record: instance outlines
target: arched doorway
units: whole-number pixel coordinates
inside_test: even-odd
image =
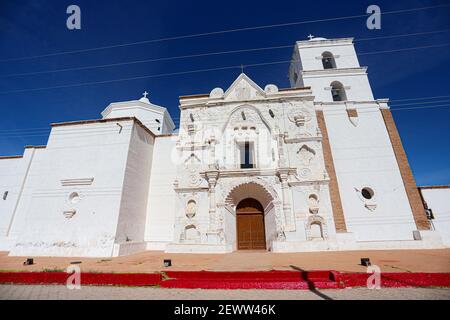
[[[237,243],[238,250],[266,249],[265,229],[264,218],[264,210],[260,202],[252,198],[248,198],[239,202],[236,208]]]

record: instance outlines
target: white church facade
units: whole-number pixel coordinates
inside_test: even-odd
[[[225,253],[237,250],[265,250],[275,252],[378,249],[442,248],[450,246],[450,213],[446,212],[450,189],[441,188],[438,195],[428,190],[422,195],[417,187],[386,99],[374,99],[365,68],[360,66],[351,38],[335,39],[314,38],[296,43],[289,71],[290,88],[281,89],[272,84],[261,87],[243,73],[225,90],[217,87],[207,94],[180,97],[180,125],[177,131],[167,110],[150,102],[146,93],[142,99],[110,104],[102,113],[102,119],[60,123],[54,123],[46,146],[27,146],[23,156],[0,156],[0,250],[15,256],[74,256],[110,257],[148,250],[188,253]],[[437,202],[442,211],[434,212],[435,220],[431,220],[424,207],[424,195],[428,200],[428,208]]]

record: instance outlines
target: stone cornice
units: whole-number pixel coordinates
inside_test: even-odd
[[[197,192],[204,192],[209,190],[209,187],[178,187],[174,188],[175,191],[180,193]]]
[[[323,39],[319,40],[319,39],[306,40],[298,41],[296,42],[296,46],[299,48],[317,47],[328,46],[333,46],[348,45],[353,43],[353,38],[337,38],[335,39]]]
[[[292,91],[286,91],[286,93],[282,93],[272,94],[269,96],[260,99],[240,100],[234,100],[212,99],[193,99],[189,101],[189,104],[181,104],[179,107],[181,110],[188,109],[204,107],[209,107],[224,106],[234,104],[241,104],[268,103],[290,101],[296,101],[294,100],[303,101],[314,101],[314,96],[312,96],[312,92],[309,91],[307,95],[292,94]]]
[[[362,75],[367,74],[367,67],[358,67],[356,68],[345,68],[335,69],[313,70],[305,70],[301,71],[301,73],[302,77],[307,78],[317,76],[325,76],[330,77],[328,76],[350,75]]]
[[[219,178],[245,177],[260,176],[275,176],[280,169],[279,168],[273,169],[269,169],[255,168],[253,169],[222,169],[218,170]],[[285,168],[289,174],[295,174],[297,170],[296,168]],[[200,173],[202,177],[205,177],[208,172],[209,171],[205,171]]]
[[[324,107],[329,106],[341,106],[346,107],[346,108],[351,106],[353,108],[358,109],[358,105],[360,105],[367,104],[376,106],[377,104],[380,109],[389,109],[388,103],[390,99],[378,99],[374,100],[359,100],[361,101],[356,100],[340,101],[319,102],[314,102],[314,106],[316,107],[316,110],[323,110]]]
[[[329,183],[330,179],[329,178],[327,179],[307,180],[299,181],[288,181],[289,186],[298,186],[313,185],[322,184],[320,185],[325,185]]]

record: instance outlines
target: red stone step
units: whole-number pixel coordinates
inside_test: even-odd
[[[333,271],[286,271],[226,272],[190,271],[168,271],[164,273],[129,274],[125,273],[81,273],[81,285],[111,285],[134,286],[154,286],[159,285],[166,288],[192,288],[215,289],[307,289],[311,290],[318,289],[366,286],[369,273],[341,273]],[[381,273],[381,287],[427,287],[431,286],[450,287],[450,273]],[[0,272],[0,283],[17,284],[56,284],[65,285],[70,274],[62,272]]]
[[[284,281],[282,280],[291,281],[336,281],[336,273],[333,271],[287,271],[271,270],[273,271],[262,271],[248,272],[238,271],[234,272],[190,271],[168,271],[164,273],[168,278],[181,280],[184,279],[196,279],[200,280],[203,279],[212,281],[217,280],[221,281],[224,280],[263,280]]]
[[[157,273],[133,274],[105,273],[81,273],[81,285],[107,285],[152,286],[159,285],[161,282],[161,274]],[[23,284],[66,284],[70,274],[63,272],[0,272],[0,283]]]
[[[166,277],[161,284],[162,287],[169,288],[191,288],[214,289],[301,289],[324,288],[337,288],[336,274],[332,271],[274,271],[246,272],[216,272],[200,271],[196,272],[174,271],[170,271],[163,273]]]

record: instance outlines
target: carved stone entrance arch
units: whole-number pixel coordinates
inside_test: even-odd
[[[274,234],[266,235],[266,239],[269,241],[277,240],[278,241],[285,241],[284,227],[285,223],[283,213],[282,203],[275,189],[266,181],[260,178],[248,177],[243,178],[239,178],[228,186],[224,186],[224,205],[229,208],[231,212],[236,212],[236,207],[243,199],[252,198],[260,202],[266,215],[272,212],[274,220]]]

